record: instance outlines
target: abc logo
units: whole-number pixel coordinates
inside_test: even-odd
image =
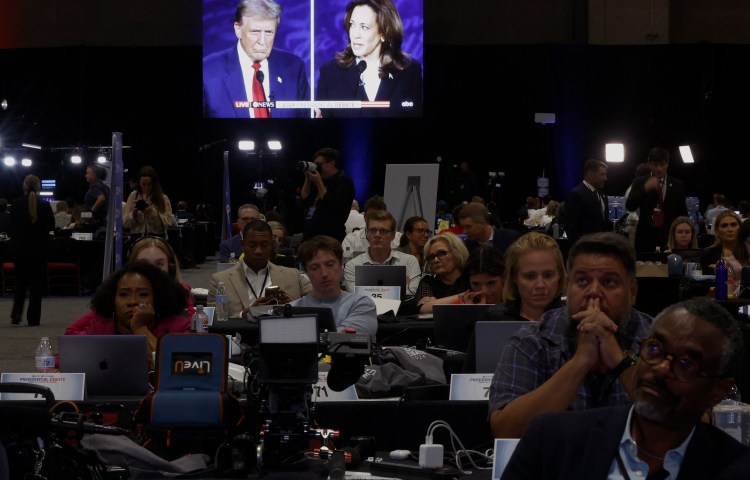
[[[402,107],[414,107],[413,102],[409,101],[403,101],[401,104]]]

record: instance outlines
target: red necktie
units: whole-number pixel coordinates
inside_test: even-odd
[[[266,98],[262,84],[258,78],[258,72],[261,66],[259,62],[253,62],[253,68],[255,72],[253,82],[253,102],[265,102]],[[269,118],[270,116],[267,108],[254,108],[254,118]]]

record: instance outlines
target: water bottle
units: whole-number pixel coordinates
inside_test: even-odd
[[[237,257],[236,259],[236,254],[235,252],[231,252],[230,255],[230,257],[228,261],[229,264],[237,264],[238,262]]]
[[[683,276],[683,261],[681,256],[673,253],[668,256],[668,273],[670,277],[679,277]]]
[[[223,282],[218,282],[215,295],[215,309],[214,316],[217,321],[224,321],[228,320],[228,316],[227,299],[226,290]]]
[[[748,422],[750,419],[750,406],[741,402],[739,391],[735,385],[723,400],[713,407],[712,412],[713,424],[737,440],[746,445],[748,444],[748,435],[750,434]]]
[[[41,337],[41,339],[36,349],[35,358],[36,371],[45,373],[48,372],[53,372],[55,368],[55,362],[53,350],[48,337]]]
[[[715,300],[727,300],[727,266],[723,256],[717,261],[715,268]]]
[[[192,317],[192,330],[196,333],[208,333],[208,317],[204,310],[204,305],[196,305],[196,311]]]

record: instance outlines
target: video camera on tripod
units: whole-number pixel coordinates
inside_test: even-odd
[[[371,337],[367,334],[345,333],[337,332],[332,316],[328,316],[326,321],[322,320],[323,316],[314,314],[292,315],[292,308],[287,305],[282,316],[259,317],[258,375],[257,380],[260,385],[260,437],[256,451],[256,459],[258,466],[279,464],[286,459],[310,449],[310,442],[314,440],[326,447],[332,436],[329,430],[318,428],[314,419],[314,407],[312,403],[313,386],[318,380],[318,360],[327,354],[331,356],[331,368],[328,374],[328,387],[338,392],[354,384],[364,372],[364,367],[372,354]]]

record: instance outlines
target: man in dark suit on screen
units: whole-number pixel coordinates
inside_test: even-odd
[[[245,103],[260,100],[254,97],[253,88],[256,77],[264,89],[262,94],[266,101],[310,101],[310,90],[303,61],[297,55],[272,47],[280,20],[281,7],[272,0],[242,0],[237,7],[234,20],[234,29],[239,42],[225,50],[206,56],[203,60],[203,88],[204,116],[215,118],[258,118],[260,109],[251,108]],[[271,108],[267,115],[274,118],[295,117],[310,117],[310,109],[295,109]]]
[[[607,164],[591,158],[585,162],[583,170],[583,181],[571,191],[565,201],[563,209],[564,228],[570,245],[586,234],[613,230],[609,217],[608,199],[602,190],[607,180]]]
[[[742,336],[736,321],[725,308],[705,297],[697,297],[668,307],[653,323],[648,337],[641,342],[640,352],[629,368],[635,368],[632,404],[577,411],[541,414],[532,420],[512,456],[501,478],[508,479],[628,478],[667,479],[749,478],[748,448],[716,427],[701,421],[708,409],[722,400],[732,387],[741,370]],[[732,476],[721,474],[725,466]]]
[[[676,217],[687,215],[684,183],[678,179],[667,175],[669,163],[669,151],[660,147],[655,147],[648,153],[648,162],[651,174],[634,179],[630,193],[626,201],[626,209],[633,212],[640,207],[639,221],[636,229],[635,246],[636,252],[654,252],[657,246],[664,252],[667,243],[669,230],[672,222]]]

